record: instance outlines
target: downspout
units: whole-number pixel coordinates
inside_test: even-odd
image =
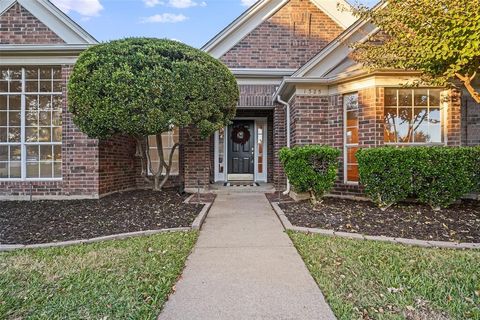
[[[280,95],[277,96],[277,101],[281,104],[283,105],[286,110],[286,123],[287,129],[286,127],[287,135],[287,148],[290,148],[291,145],[290,140],[291,136],[290,119],[290,104],[286,102],[281,99]],[[289,179],[287,177],[287,187],[285,191],[283,193],[284,195],[288,195],[290,193],[291,187]]]

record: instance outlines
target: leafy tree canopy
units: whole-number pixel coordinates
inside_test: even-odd
[[[226,66],[206,53],[176,41],[161,39],[139,38],[130,38],[108,42],[92,47],[81,54],[72,72],[68,86],[69,94],[69,106],[74,118],[74,123],[84,132],[94,138],[107,138],[117,134],[121,134],[139,138],[162,133],[177,127],[197,126],[204,137],[225,125],[234,117],[239,94],[236,80]]]
[[[472,85],[480,69],[480,1],[476,0],[391,0],[383,2],[371,9],[364,6],[359,6],[354,9],[354,13],[361,18],[370,19],[383,33],[382,41],[372,41],[356,44],[356,59],[371,69],[386,68],[405,69],[422,71],[428,83],[443,85],[460,81],[468,90],[476,101],[480,103],[480,95]]]

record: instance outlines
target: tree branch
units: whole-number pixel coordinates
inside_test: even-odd
[[[467,90],[471,95],[474,100],[478,103],[480,103],[480,93],[476,91],[476,90],[471,83],[474,79],[477,73],[475,71],[472,77],[468,76],[461,75],[463,74],[457,73],[455,74],[458,79],[460,79]]]

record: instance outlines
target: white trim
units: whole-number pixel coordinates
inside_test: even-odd
[[[0,7],[0,13],[2,14],[12,6],[16,2],[17,2],[51,30],[67,43],[72,44],[96,44],[99,42],[81,27],[48,0],[1,0]]]
[[[352,25],[352,24],[358,20],[358,19],[348,10],[352,8],[348,2],[344,0],[312,0],[313,3],[333,20],[340,26],[345,29]],[[339,6],[343,7],[345,9],[340,9]]]
[[[60,57],[50,56],[46,57],[32,56],[24,57],[18,56],[2,56],[0,53],[0,65],[17,66],[40,65],[74,65],[78,59],[78,57],[70,56],[72,57]]]

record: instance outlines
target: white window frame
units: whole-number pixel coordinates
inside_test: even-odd
[[[175,152],[178,153],[179,158],[178,163],[178,170],[176,171],[172,171],[170,174],[170,176],[174,177],[175,176],[179,176],[180,174],[180,160],[181,162],[180,155],[180,149],[178,146]],[[151,165],[152,164],[148,163],[148,167],[147,169],[149,177],[154,175],[150,170]],[[156,150],[158,149],[156,145],[153,147],[149,144],[148,146],[149,150],[148,150],[150,153],[150,150]],[[168,150],[170,154],[172,147],[165,147],[164,145],[163,150]],[[166,132],[162,133],[162,137],[164,134],[168,134],[170,135],[174,132],[172,131],[168,131],[170,132]],[[179,131],[178,137],[180,141],[180,129]],[[168,164],[168,160],[170,159],[165,159],[167,162]],[[166,174],[162,174],[163,177]],[[150,161],[150,156],[149,159]]]
[[[344,155],[343,160],[344,168],[344,184],[354,185],[358,185],[360,181],[348,181],[348,150],[351,148],[359,148],[360,145],[359,142],[355,143],[347,143],[347,116],[347,112],[346,97],[355,95],[357,98],[357,107],[358,117],[360,116],[359,111],[360,111],[359,100],[358,102],[359,97],[358,92],[352,92],[343,95],[343,119],[344,127],[343,125],[344,148]],[[358,134],[360,133],[359,121],[357,117],[358,126],[357,124]]]
[[[399,97],[399,90],[412,90],[412,106],[411,104],[412,111],[415,107],[415,90],[427,90],[427,94],[430,95],[430,90],[440,90],[439,103],[438,107],[440,110],[440,125],[442,132],[441,131],[442,142],[385,142],[385,129],[383,135],[384,145],[389,146],[399,146],[403,147],[408,146],[444,146],[448,144],[447,116],[447,112],[448,104],[447,105],[443,102],[444,94],[444,88],[434,88],[436,87],[425,88],[421,87],[415,88],[384,87],[384,90],[396,90],[397,100],[397,106],[387,106],[383,105],[383,114],[385,114],[385,108],[397,108],[397,115],[400,107],[408,107],[406,106],[400,106]],[[426,106],[430,112],[430,101],[428,101]],[[383,117],[383,125],[385,125],[385,121]]]
[[[21,135],[20,133],[21,138],[20,142],[0,142],[2,146],[20,145],[21,149],[21,178],[0,178],[0,182],[38,182],[61,181],[63,180],[63,167],[64,161],[63,157],[64,155],[62,149],[61,166],[61,177],[57,178],[27,178],[27,145],[58,145],[62,146],[63,140],[63,129],[64,125],[62,121],[62,141],[58,142],[37,142],[33,143],[25,141],[26,117],[26,96],[31,95],[41,95],[41,94],[54,96],[57,95],[63,96],[63,92],[26,92],[26,79],[25,68],[30,67],[62,67],[58,65],[25,65],[21,66],[15,66],[21,68],[22,72],[22,88],[21,92],[9,93],[11,92],[0,92],[2,96],[16,95],[21,97]],[[0,65],[3,67],[9,67],[9,65]],[[62,105],[62,120],[64,111]],[[6,162],[10,164],[10,159]]]

